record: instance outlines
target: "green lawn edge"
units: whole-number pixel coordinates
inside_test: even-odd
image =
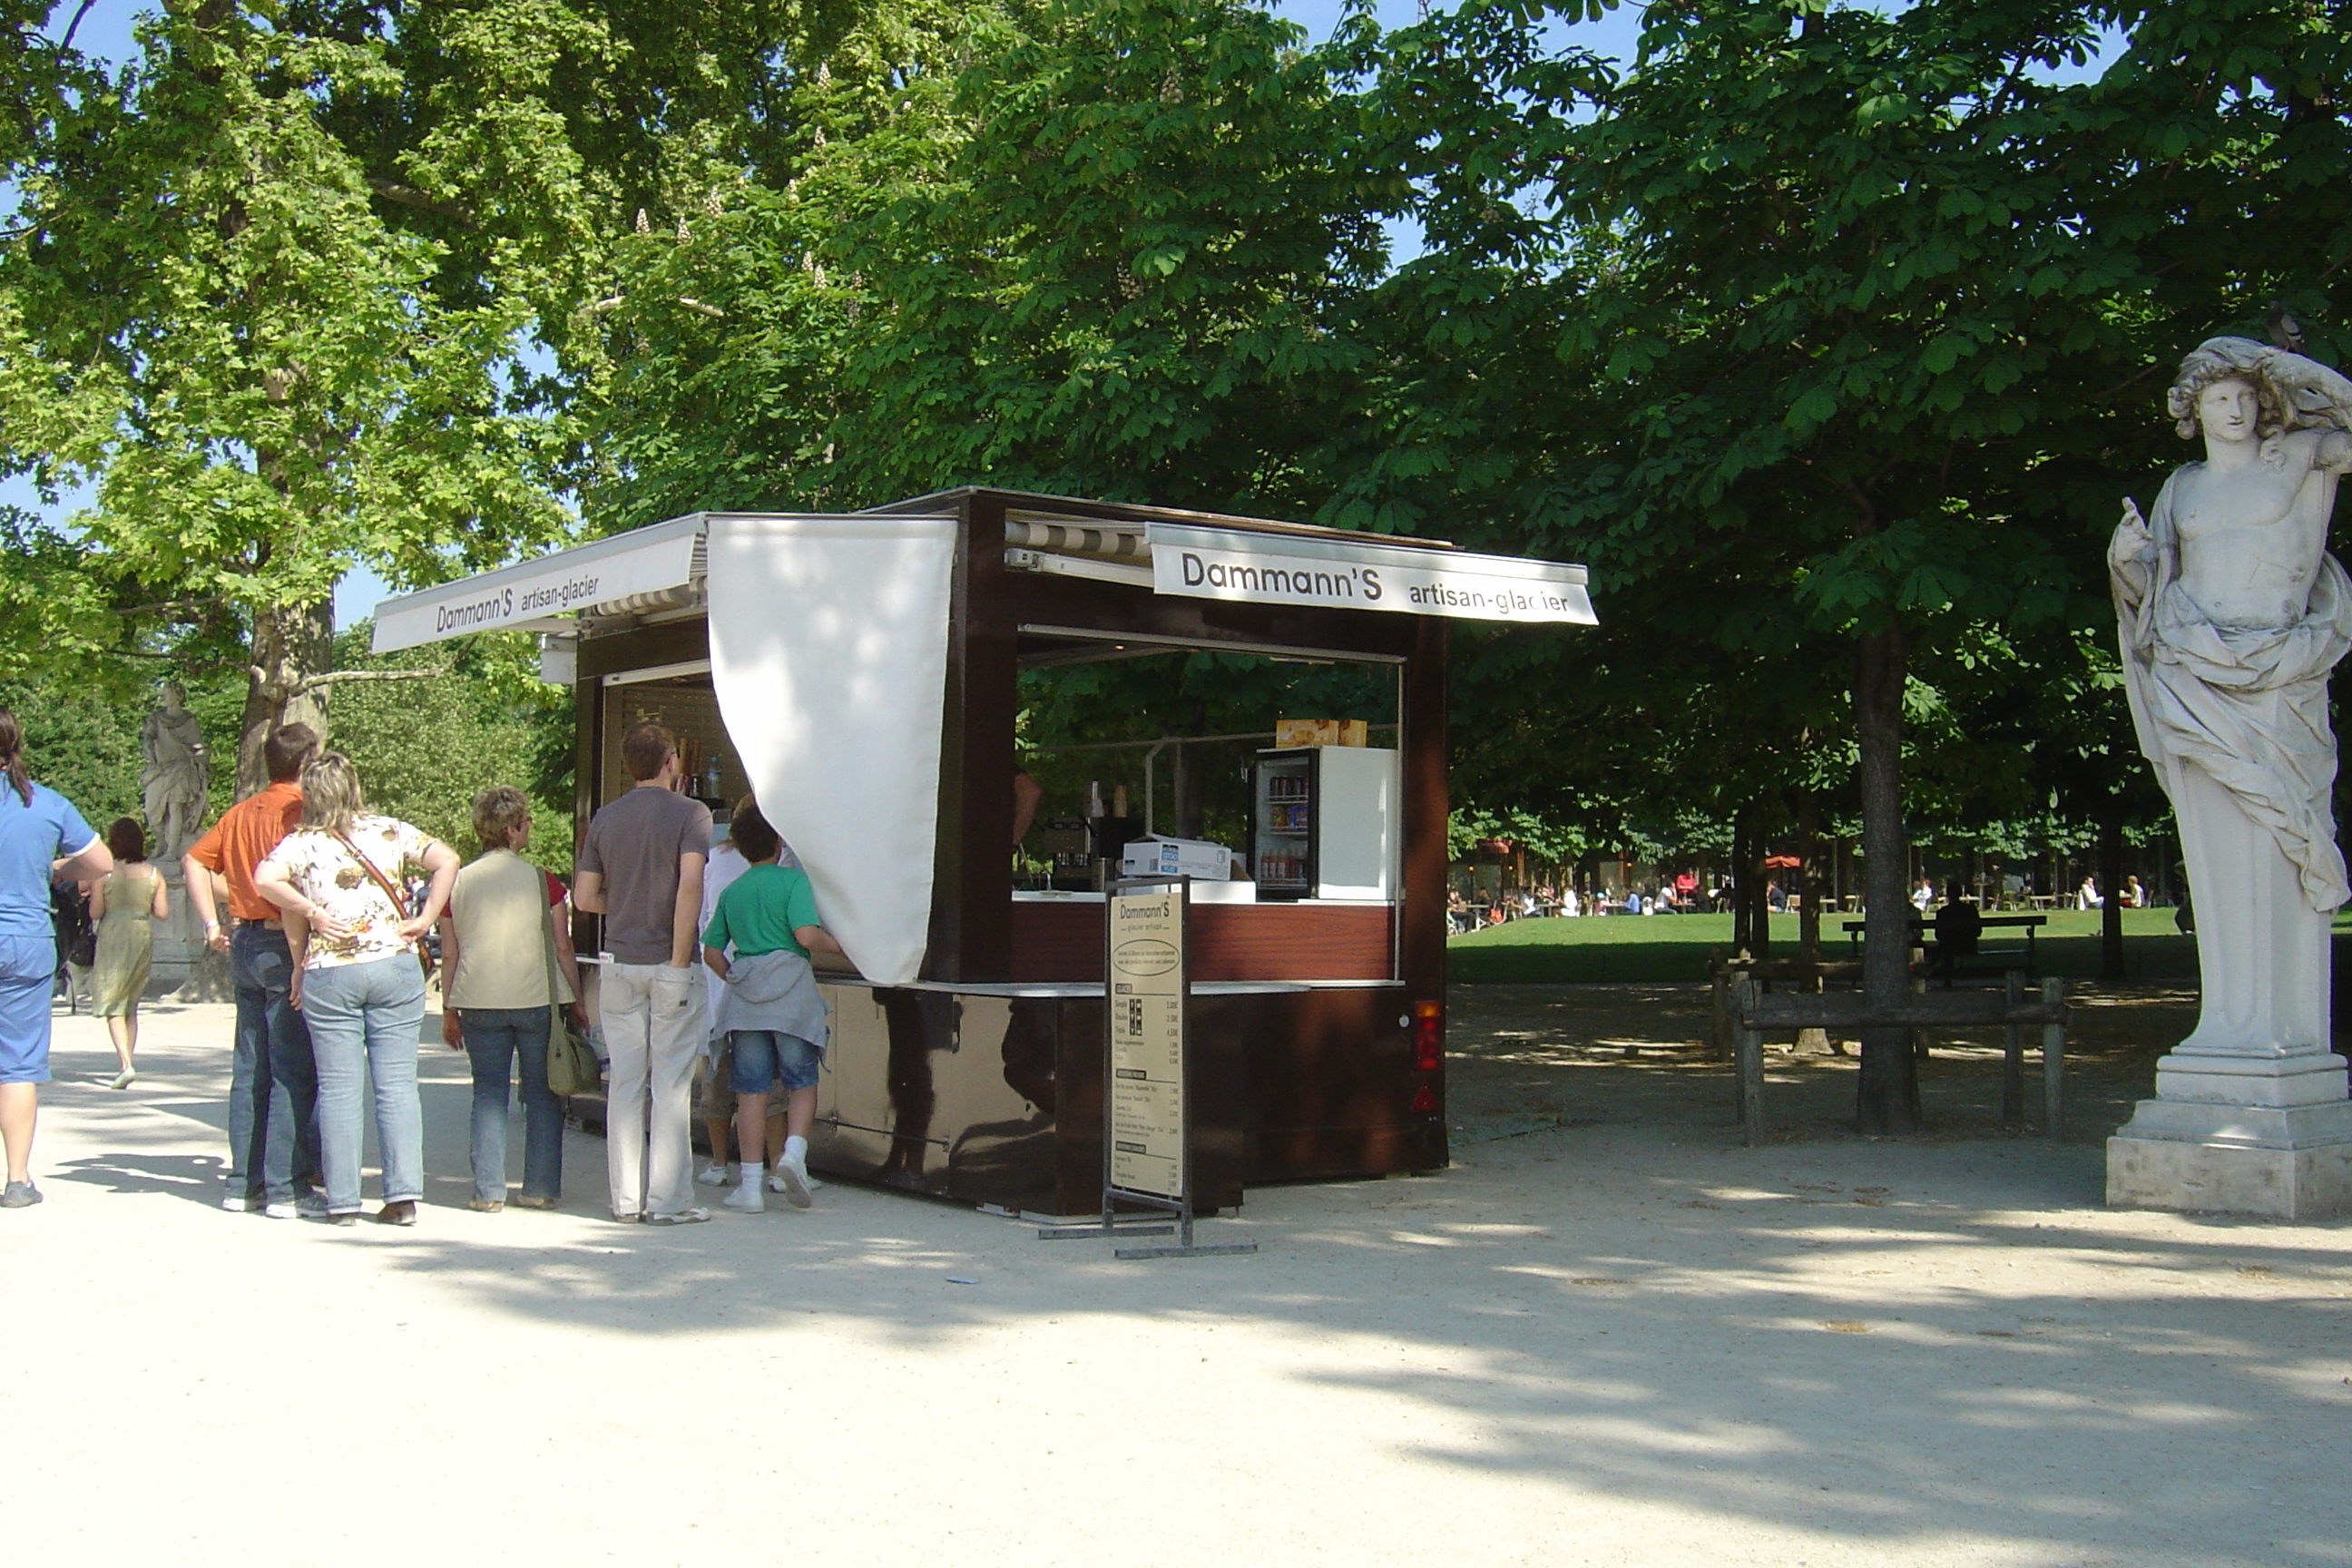
[[[1706,981],[1709,950],[1731,945],[1732,919],[1727,914],[1522,920],[1448,940],[1449,979],[1463,984],[1682,984]],[[2126,962],[2130,979],[2195,981],[2198,973],[2194,940],[2177,931],[2170,909],[2125,910]],[[2034,939],[2040,975],[2095,980],[2102,963],[2098,911],[2053,910]],[[1774,956],[1795,957],[1800,932],[1797,916],[1773,916],[1769,932]],[[1824,921],[1823,956],[1838,960],[1853,953],[1841,916]],[[2352,956],[2352,920],[2338,917],[2338,948]],[[2015,934],[1997,928],[1987,932],[1987,945],[2009,944]]]

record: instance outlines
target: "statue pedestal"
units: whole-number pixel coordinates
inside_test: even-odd
[[[172,994],[184,989],[206,953],[201,927],[187,899],[178,856],[160,857],[155,863],[166,884],[169,910],[167,919],[153,924],[151,966],[145,994],[151,1000]]]
[[[2317,1051],[2270,1057],[2173,1052],[2158,1063],[2158,1098],[2138,1102],[2133,1119],[2107,1141],[2107,1201],[2111,1206],[2248,1214],[2305,1222],[2352,1214],[2352,1110],[2345,1057]]]

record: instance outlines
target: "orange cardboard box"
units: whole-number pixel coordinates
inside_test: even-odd
[[[1276,744],[1279,749],[1320,746],[1341,746],[1362,747],[1368,743],[1368,724],[1361,721],[1277,719],[1276,730]]]

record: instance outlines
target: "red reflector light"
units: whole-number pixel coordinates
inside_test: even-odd
[[[1414,1004],[1412,1030],[1413,1068],[1417,1071],[1429,1072],[1438,1070],[1442,1063],[1443,1024],[1440,1005],[1434,1002],[1423,1002]]]
[[[1434,1113],[1437,1110],[1437,1102],[1433,1085],[1425,1081],[1418,1086],[1408,1110],[1413,1113]]]

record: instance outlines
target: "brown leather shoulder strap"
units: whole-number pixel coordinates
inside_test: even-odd
[[[405,901],[391,882],[367,856],[342,831],[331,829],[334,837],[349,852],[385,895],[394,907],[395,923],[404,922],[411,918]]]

